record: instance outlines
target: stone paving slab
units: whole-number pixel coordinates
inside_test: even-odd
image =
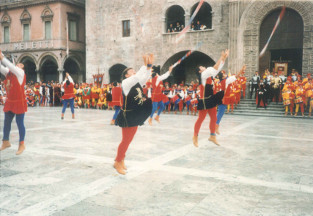
[[[218,137],[221,147],[208,142],[209,132],[209,119],[205,120],[199,134],[199,149],[192,146],[193,127],[197,117],[184,115],[161,115],[161,123],[153,122],[153,126],[145,125],[140,127],[128,150],[125,162],[128,167],[127,176],[118,175],[112,167],[117,148],[121,138],[121,129],[109,124],[113,115],[112,111],[87,110],[83,109],[76,110],[76,119],[72,120],[69,113],[65,113],[65,121],[60,119],[61,108],[35,108],[29,109],[25,117],[26,131],[26,151],[20,156],[15,156],[18,140],[18,130],[13,121],[11,137],[12,147],[0,153],[1,159],[0,170],[1,178],[0,215],[17,215],[92,216],[96,215],[121,216],[141,216],[152,215],[160,216],[237,215],[313,215],[313,133],[313,122],[309,119],[298,119],[226,115],[222,121],[220,128],[221,133]],[[0,117],[3,123],[3,112]],[[0,132],[2,137],[2,122]]]

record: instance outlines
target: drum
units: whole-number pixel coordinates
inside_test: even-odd
[[[283,105],[286,106],[290,105],[291,103],[292,102],[288,99],[287,99],[283,101]]]
[[[295,100],[295,102],[296,104],[301,103],[303,103],[303,101],[302,97],[297,97]]]

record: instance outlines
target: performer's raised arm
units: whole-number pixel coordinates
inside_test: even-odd
[[[66,73],[66,75],[65,79],[62,84],[64,85],[65,84],[68,79],[69,81],[69,82],[74,84],[74,82],[72,78],[69,74],[70,73]]]
[[[236,81],[244,72],[246,68],[246,65],[244,65],[239,72],[235,75],[231,76],[226,79],[226,87],[230,84]]]
[[[6,67],[0,64],[0,69],[1,75],[2,73],[5,77],[9,72],[9,68]]]
[[[212,76],[214,77],[219,73],[223,66],[229,54],[229,50],[226,50],[222,52],[221,56],[217,62],[213,67],[209,67],[206,69],[202,66],[199,67],[201,75],[201,77],[202,81],[207,79],[208,78]],[[203,85],[203,82],[202,83]]]
[[[4,66],[5,65],[16,77],[21,85],[24,79],[24,75],[25,75],[23,68],[24,68],[24,65],[20,63],[19,62],[16,66],[7,59],[3,54],[1,50],[0,51],[0,60]],[[1,66],[1,71],[3,70]]]
[[[173,68],[172,64],[171,66],[170,66],[168,71],[162,75],[157,77],[157,84],[161,81],[162,81],[168,78],[172,72]]]
[[[123,71],[122,76],[122,85],[123,91],[125,95],[129,95],[128,94],[131,88],[139,82],[142,87],[145,84],[149,78],[150,77],[152,64],[154,59],[150,58],[152,57],[150,56],[145,55],[144,57],[143,55],[145,66],[142,66],[138,72],[136,73],[133,68],[127,68]]]

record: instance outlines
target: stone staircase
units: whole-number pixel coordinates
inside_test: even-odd
[[[305,112],[305,117],[302,117],[301,112],[299,109],[298,116],[295,117],[288,114],[288,116],[285,116],[285,110],[282,102],[277,103],[273,102],[268,105],[266,109],[263,108],[265,107],[256,108],[256,104],[255,99],[242,99],[239,105],[234,109],[234,113],[232,114],[239,115],[259,116],[282,117],[301,118],[309,118],[308,115],[308,111]]]

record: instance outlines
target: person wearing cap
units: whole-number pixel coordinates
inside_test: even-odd
[[[216,135],[215,130],[216,130],[217,112],[216,106],[222,103],[222,99],[224,95],[223,91],[213,94],[213,82],[214,82],[212,77],[215,77],[221,70],[229,54],[229,50],[224,50],[216,64],[212,67],[206,68],[200,65],[198,69],[199,75],[200,89],[198,103],[198,107],[199,115],[197,120],[194,126],[194,134],[192,139],[195,147],[198,147],[198,135],[202,124],[207,114],[210,116],[210,136],[209,141],[213,142],[214,144],[219,145],[216,139]]]
[[[187,115],[189,115],[189,111],[192,110],[191,107],[191,102],[194,92],[191,85],[188,87],[189,88],[185,90],[185,102],[187,110]]]
[[[306,78],[303,79],[303,85],[305,92],[305,99],[304,104],[306,108],[306,110],[308,110],[310,106],[310,98],[312,94],[311,85],[309,81],[312,80],[311,76],[312,75],[308,73],[306,77]]]
[[[313,82],[312,78],[309,78],[309,80],[307,84],[308,84],[308,86],[307,90],[309,99],[308,103],[309,107],[309,114],[310,118],[312,114],[313,102]]]
[[[177,90],[176,88],[175,94],[172,99],[174,104],[174,113],[177,114],[177,110],[179,110],[180,114],[182,114],[183,107],[183,103],[184,97],[185,96],[184,92],[181,88],[182,84],[180,84],[179,86],[178,84]]]
[[[242,89],[241,87],[242,93],[242,97],[245,98],[246,89],[246,85],[247,79],[244,75],[244,72],[239,78],[239,82],[240,82]]]
[[[271,80],[272,91],[274,102],[276,102],[277,105],[279,101],[280,90],[280,87],[282,83],[282,81],[280,77],[279,77],[277,72],[275,72],[274,76]]]
[[[292,113],[293,105],[291,105],[292,100],[294,100],[294,99],[291,94],[292,92],[291,87],[292,86],[288,85],[290,81],[289,82],[289,78],[286,82],[282,91],[283,104],[285,107],[285,116],[289,115],[288,114],[288,107],[290,110],[292,116]]]
[[[96,82],[91,89],[91,107],[96,108],[97,102],[99,98],[100,92],[100,87],[99,89]]]
[[[238,104],[240,103],[241,95],[241,85],[239,80],[239,76],[235,82],[234,83],[235,102],[235,106],[237,109]],[[235,76],[235,74],[232,75]]]
[[[9,138],[10,134],[12,121],[15,116],[19,134],[19,146],[16,155],[22,154],[25,149],[24,139],[26,130],[24,124],[24,117],[27,110],[27,103],[24,89],[26,81],[26,76],[24,70],[24,66],[21,62],[16,65],[12,64],[7,58],[3,56],[1,49],[0,52],[0,70],[1,74],[5,76],[4,86],[6,91],[7,97],[3,108],[4,114],[4,123],[2,145],[0,151],[2,151],[7,148],[11,147],[11,143],[9,142]]]
[[[90,108],[90,101],[91,95],[90,97],[91,92],[91,88],[90,88],[88,83],[87,82],[84,89],[83,87],[82,97],[85,109],[86,108]]]
[[[298,81],[298,87],[296,88],[295,99],[296,107],[295,116],[297,116],[299,109],[300,106],[301,108],[301,112],[303,117],[304,115],[304,106],[305,92],[304,90],[302,81],[300,81],[302,80]]]
[[[258,71],[256,71],[254,76],[252,78],[250,84],[251,86],[250,97],[252,100],[252,98],[253,93],[254,91],[256,96],[256,92],[258,88],[258,86],[260,82],[260,77],[258,73]]]
[[[225,98],[225,96],[229,96],[231,91],[231,84],[236,81],[239,77],[241,77],[244,72],[246,68],[245,64],[240,71],[240,72],[235,75],[228,77],[224,71],[223,73],[219,73],[219,81],[220,79],[219,85],[219,89],[216,91],[224,91],[224,96],[222,102],[222,104],[218,105],[217,119],[216,124],[216,134],[220,134],[219,130],[219,126],[223,116],[227,107],[226,103],[227,104],[228,103]]]
[[[114,108],[115,112],[112,119],[110,124],[113,125],[115,124],[115,121],[120,110],[123,104],[123,101],[122,88],[118,86],[117,82],[113,82],[112,95],[111,107],[112,105]]]
[[[162,99],[163,81],[164,80],[168,78],[172,71],[173,67],[174,66],[170,66],[168,71],[162,75],[160,76],[155,72],[152,73],[152,82],[151,80],[152,86],[152,93],[151,97],[152,103],[152,111],[148,123],[149,121],[149,125],[152,125],[152,119],[154,114],[157,110],[159,106],[159,108],[158,112],[155,118],[156,121],[159,122],[160,115],[164,109],[164,104]]]
[[[164,114],[167,109],[168,113],[170,112],[171,104],[172,92],[169,86],[169,84],[167,81],[165,84],[165,89],[163,89],[163,95],[164,111],[163,110]]]

